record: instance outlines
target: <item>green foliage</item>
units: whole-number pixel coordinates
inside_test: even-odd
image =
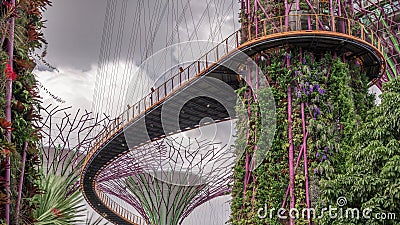
[[[37,146],[39,138],[38,131],[33,124],[39,118],[36,111],[38,104],[39,104],[35,77],[32,71],[36,65],[30,55],[46,43],[42,36],[41,29],[43,25],[42,12],[51,4],[49,0],[18,0],[15,8],[3,1],[0,7],[0,33],[1,37],[0,66],[0,105],[3,109],[0,113],[0,160],[10,156],[11,167],[10,204],[11,214],[10,212],[11,223],[15,225],[17,200],[18,192],[18,185],[22,169],[22,156],[25,143],[27,144],[26,155],[25,172],[22,190],[22,197],[20,202],[19,221],[20,224],[31,224],[35,221],[32,217],[32,213],[37,206],[32,200],[34,196],[40,192],[37,182],[40,177],[38,169],[39,159]],[[12,84],[11,119],[11,123],[5,119],[6,99],[6,78],[10,71],[14,74]],[[15,22],[15,33],[12,68],[10,64],[7,52],[7,46],[10,29],[10,17],[14,15]],[[7,197],[4,186],[4,178],[1,176],[0,201],[0,213],[4,215],[3,206]],[[6,136],[6,130],[12,130],[11,143],[8,143]],[[0,169],[0,174],[4,176],[4,165]]]
[[[359,65],[353,61],[345,61],[329,52],[318,55],[298,49],[292,49],[289,53],[284,50],[268,54],[268,60],[260,60],[259,65],[264,73],[274,95],[276,106],[276,132],[270,150],[266,152],[265,160],[251,175],[245,191],[245,176],[250,173],[246,169],[246,154],[251,156],[255,147],[254,138],[261,139],[265,128],[259,121],[260,107],[255,104],[252,98],[246,99],[244,105],[238,105],[238,121],[237,125],[238,133],[236,144],[237,149],[246,149],[245,154],[238,158],[234,171],[232,210],[231,223],[236,225],[243,224],[279,224],[288,222],[277,218],[276,213],[274,218],[260,218],[256,215],[258,210],[266,205],[268,209],[281,208],[289,182],[288,157],[289,142],[288,137],[288,99],[287,92],[289,85],[292,89],[292,127],[295,162],[302,147],[304,135],[302,129],[303,121],[308,133],[307,148],[309,175],[310,195],[312,206],[322,207],[326,205],[325,197],[326,189],[321,190],[319,183],[330,179],[347,167],[344,163],[347,154],[355,142],[352,136],[366,117],[365,112],[373,106],[373,97],[367,94],[366,77]],[[302,159],[296,171],[295,196],[295,205],[297,209],[306,209],[305,196],[305,182],[304,163]],[[240,96],[250,96],[245,86],[238,92]],[[305,122],[301,117],[301,103],[305,104]],[[299,219],[295,224],[307,224],[307,221]],[[249,135],[243,132],[247,125],[249,129]],[[286,66],[286,61],[290,59],[290,67]],[[288,198],[286,206],[287,211],[290,200]],[[250,108],[250,114],[247,113]]]
[[[348,201],[346,207],[355,208],[362,210],[368,208],[372,210],[372,219],[378,213],[393,213],[400,216],[400,112],[399,108],[400,102],[400,80],[398,78],[384,85],[384,92],[381,96],[383,102],[378,106],[369,110],[365,119],[353,137],[354,144],[348,153],[344,164],[346,168],[331,179],[324,179],[321,183],[323,191],[326,201],[333,203],[340,196],[346,197]],[[344,219],[334,222],[334,224],[398,224],[398,220],[382,220],[361,218],[358,220],[348,220]],[[332,221],[326,221],[325,224],[332,224]]]
[[[40,195],[36,195],[34,198],[35,203],[40,206],[34,212],[34,216],[36,220],[35,224],[38,225],[54,224],[63,225],[67,225],[79,222],[83,222],[82,218],[84,215],[78,213],[85,212],[85,206],[83,203],[83,198],[80,192],[78,191],[73,192],[72,194],[67,196],[67,192],[70,188],[69,182],[71,178],[67,176],[60,176],[53,174],[49,174],[41,178],[40,183],[40,187],[44,193]]]

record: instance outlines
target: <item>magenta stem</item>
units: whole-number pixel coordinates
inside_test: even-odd
[[[22,190],[24,179],[25,168],[26,160],[26,153],[28,145],[28,142],[25,142],[24,144],[22,156],[22,164],[21,173],[18,186],[18,195],[17,199],[16,206],[15,224],[17,225],[20,223],[18,223],[20,211],[20,205],[22,194]]]
[[[314,9],[313,3],[312,5],[309,0],[305,0],[307,4],[315,16],[316,15],[317,15],[316,11]],[[322,27],[320,28],[324,30],[325,29],[322,22],[318,19],[318,21],[316,21],[316,26],[318,26],[318,22],[320,27]]]
[[[285,12],[285,24],[286,30],[288,29],[289,25],[289,9],[290,9],[288,4],[288,0],[284,0]]]
[[[308,168],[307,149],[307,140],[306,125],[306,121],[304,109],[304,102],[302,102],[301,105],[301,113],[302,121],[303,141],[303,146],[304,158],[303,156],[304,164],[305,184],[305,188],[306,188],[305,192],[306,196],[306,200],[307,208],[309,209],[311,208],[310,204],[309,193],[309,183]],[[311,225],[311,218],[307,218],[308,222],[309,225]]]
[[[334,1],[330,0],[330,8],[331,24],[330,29],[331,27],[331,31],[334,31],[334,25],[335,27],[334,20],[334,13],[333,6],[333,2]]]
[[[275,21],[271,20],[271,18],[267,12],[266,11],[264,7],[259,1],[260,0],[255,0],[255,4],[258,4],[263,12],[265,14],[266,18],[270,20],[272,24],[276,31],[277,30],[278,32],[278,27],[276,26]],[[281,30],[280,32],[282,32]]]
[[[345,30],[346,30],[345,25],[345,21],[342,19],[340,19],[340,28],[342,33],[346,33]],[[341,2],[340,0],[336,3],[338,4],[338,16],[341,17],[342,17],[342,9]]]
[[[301,115],[302,123],[303,141],[302,148],[304,155],[303,159],[304,161],[305,184],[306,191],[306,200],[307,208],[310,209],[309,189],[309,184],[308,169],[307,150],[307,137],[308,135],[306,129],[306,124],[305,109],[304,111],[305,105],[303,101],[301,104]],[[300,63],[303,63],[302,49],[300,49]],[[307,218],[308,222],[309,225],[311,225],[311,218]],[[297,162],[296,166],[296,170],[297,170],[298,162]]]
[[[10,188],[11,178],[10,157],[9,154],[6,158],[6,177],[5,185],[7,197],[7,202],[5,206],[5,221],[7,225],[11,224],[10,223],[10,212],[11,190]],[[12,13],[10,20],[10,28],[9,39],[8,43],[7,50],[9,57],[9,64],[12,69],[13,67],[13,60],[14,38],[14,33],[15,19]],[[7,79],[6,88],[6,110],[5,108],[6,119],[9,123],[12,120],[11,115],[11,111],[12,89],[12,79],[11,77]],[[11,129],[7,129],[6,133],[7,141],[11,143]],[[15,10],[15,0],[11,0],[11,7]]]
[[[291,197],[290,208],[293,209],[295,208],[295,203],[294,188],[295,184],[294,169],[294,148],[293,143],[292,122],[292,96],[291,98],[292,93],[291,88],[291,84],[290,86],[289,84],[287,93],[288,97],[288,129],[289,149],[289,175],[290,185],[289,183],[290,189],[290,195]],[[292,217],[290,219],[290,225],[294,225],[294,221]]]
[[[290,194],[291,198],[290,207],[291,209],[295,208],[295,193],[294,195],[295,181],[294,160],[294,147],[293,143],[292,120],[292,89],[290,84],[289,83],[287,93],[288,107],[287,112],[288,110],[288,128],[289,150],[289,178]],[[287,66],[289,69],[290,65],[290,61],[289,52],[288,52],[286,58],[287,62]],[[290,219],[290,225],[294,225],[294,220],[291,216]],[[287,3],[287,0],[284,1]]]
[[[243,196],[244,194],[243,198],[245,198],[246,194],[248,181],[249,171],[249,155],[247,151],[246,150],[246,154],[245,169],[245,174],[244,183]]]
[[[297,159],[294,171],[296,171],[299,165],[304,149],[304,146],[302,146],[298,156]],[[285,196],[282,206],[282,208],[285,208],[286,206],[287,199],[289,194],[290,186],[291,185],[288,185]],[[308,131],[306,134],[306,137],[308,137]]]
[[[257,13],[258,9],[258,5],[256,1],[254,4],[254,16],[255,30],[256,28],[255,34],[257,38],[258,36],[258,17]]]
[[[246,11],[248,15],[248,22],[250,25],[251,20],[249,19],[251,18],[250,11],[250,0],[247,0],[246,4],[247,2],[246,7]]]

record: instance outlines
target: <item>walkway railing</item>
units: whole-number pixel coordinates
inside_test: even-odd
[[[299,15],[291,15],[287,17],[283,16],[261,20],[256,24],[252,24],[245,29],[239,30],[232,34],[200,58],[156,88],[150,93],[128,108],[119,116],[115,120],[110,127],[102,131],[86,159],[85,165],[94,152],[107,140],[126,125],[142,115],[149,109],[153,107],[162,101],[172,93],[186,84],[193,79],[203,74],[216,62],[227,57],[231,52],[240,48],[242,40],[241,39],[243,33],[247,38],[246,42],[268,36],[290,32],[304,31],[317,32],[327,31],[339,33],[355,37],[364,41],[377,48],[379,51],[383,52],[380,40],[374,33],[372,29],[368,28],[356,21],[346,18],[327,15],[303,14]],[[289,26],[284,26],[287,19]]]
[[[329,32],[330,35],[340,34],[355,39],[363,41],[374,47],[379,51],[383,52],[380,39],[374,33],[372,29],[368,28],[356,21],[346,18],[327,15],[305,14],[297,15],[283,16],[261,20],[255,24],[250,25],[235,32],[228,37],[200,58],[156,88],[150,93],[128,108],[114,120],[114,122],[100,133],[92,149],[88,154],[85,160],[83,167],[84,168],[95,152],[108,140],[133,121],[141,116],[148,110],[154,107],[159,103],[168,97],[178,89],[190,82],[192,80],[204,74],[217,62],[222,60],[227,57],[233,52],[239,50],[251,41],[262,38],[266,39],[279,36],[292,35],[296,34],[301,35],[305,32],[314,32],[315,34],[321,32]],[[116,203],[111,207],[118,207]],[[111,201],[105,198],[104,201]]]
[[[147,225],[147,224],[144,219],[136,215],[129,211],[113,200],[106,194],[100,190],[99,191],[96,187],[95,191],[98,196],[103,203],[111,210],[116,214],[119,216],[132,224],[137,225]]]

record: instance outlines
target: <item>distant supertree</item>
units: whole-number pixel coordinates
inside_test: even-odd
[[[41,164],[44,174],[58,174],[63,176],[67,174],[74,174],[74,184],[71,184],[71,190],[76,190],[79,186],[78,178],[80,174],[80,169],[85,157],[91,149],[94,142],[98,136],[98,131],[103,129],[111,124],[113,120],[106,116],[102,115],[94,114],[85,110],[78,109],[74,111],[72,107],[65,107],[55,106],[51,105],[38,109],[42,119],[38,121],[36,126],[41,130],[40,148],[41,152]]]
[[[42,177],[39,183],[43,193],[35,197],[40,204],[34,213],[35,219],[42,223],[49,222],[54,223],[59,220],[67,223],[82,222],[81,218],[85,209],[79,187],[80,168],[95,139],[98,130],[108,126],[112,120],[104,116],[101,117],[85,110],[79,110],[73,111],[71,107],[62,107],[50,105],[38,109],[42,119],[37,121],[36,125],[40,130],[41,137],[40,142],[40,169],[42,172]]]
[[[387,69],[381,81],[377,83],[378,87],[382,89],[382,83],[391,80],[399,75],[400,67],[400,49],[399,45],[400,41],[400,1],[365,0],[358,0],[354,2],[354,17],[358,19],[366,26],[374,30],[379,37],[385,49],[383,53],[387,62]]]
[[[213,198],[230,193],[231,169],[234,163],[233,154],[229,146],[204,140],[190,139],[175,136],[162,139],[142,146],[132,151],[103,170],[98,181],[98,187],[97,191],[120,198],[119,204],[133,206],[147,222],[147,224],[169,225],[180,224],[196,207]]]

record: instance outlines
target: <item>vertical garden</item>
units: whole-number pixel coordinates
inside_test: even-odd
[[[2,0],[0,8],[1,49],[0,56],[0,69],[1,73],[0,100],[1,109],[0,114],[0,158],[1,162],[0,173],[0,223],[19,224],[30,224],[34,222],[33,213],[38,206],[33,197],[41,192],[38,186],[38,181],[40,174],[38,170],[39,154],[38,142],[40,137],[38,129],[34,126],[34,122],[39,119],[37,109],[40,102],[38,95],[37,82],[35,76],[32,72],[36,65],[33,55],[46,43],[40,29],[44,27],[44,21],[41,14],[51,3],[47,0],[28,0],[10,1]],[[44,53],[36,58],[44,57]]]
[[[395,213],[400,217],[399,132],[399,80],[397,79],[385,85],[381,105],[375,105],[375,96],[368,93],[368,89],[371,85],[369,76],[365,71],[360,60],[346,53],[332,49],[307,49],[288,44],[271,50],[256,53],[253,57],[261,69],[275,98],[276,108],[276,132],[272,145],[260,166],[253,171],[249,170],[249,159],[258,148],[255,140],[262,139],[262,127],[260,121],[260,108],[249,88],[242,88],[238,94],[242,96],[248,96],[244,106],[240,105],[237,110],[248,111],[247,118],[238,117],[238,133],[236,144],[238,149],[246,148],[246,153],[239,157],[234,168],[234,181],[232,185],[231,223],[237,225],[252,224],[397,224],[400,219],[384,220],[357,218],[333,218],[327,211],[321,212],[324,207],[348,208],[371,209],[371,219],[379,212],[388,212]],[[300,13],[342,14],[354,15],[347,3],[329,1],[265,1],[242,1],[240,20],[244,28],[241,39],[246,38],[246,32],[255,32],[246,28],[248,24],[263,18]],[[315,208],[316,212],[307,219],[307,214],[302,216],[303,209]],[[265,4],[263,11],[254,4]],[[243,133],[245,127],[250,127],[250,133]],[[346,198],[345,204],[337,201]],[[290,215],[296,216],[294,220],[290,220]],[[289,209],[299,210],[299,215],[294,215],[298,212]],[[340,8],[341,3],[345,6]]]
[[[288,136],[288,128],[289,124],[288,113],[290,113],[292,140],[296,159],[300,155],[307,154],[307,164],[308,170],[304,170],[304,160],[296,160],[296,175],[295,192],[296,200],[295,207],[299,209],[307,208],[307,201],[305,193],[305,185],[309,185],[309,200],[314,207],[322,203],[323,191],[320,186],[320,182],[345,169],[345,156],[353,150],[354,142],[352,138],[353,133],[365,119],[367,110],[373,106],[374,98],[367,93],[367,79],[357,62],[349,62],[335,56],[329,52],[317,55],[300,49],[291,49],[289,53],[285,50],[270,54],[269,60],[261,60],[259,65],[266,77],[273,92],[276,104],[277,128],[273,143],[264,161],[251,175],[249,181],[245,182],[245,157],[239,160],[234,170],[235,174],[232,209],[232,223],[237,224],[280,224],[279,218],[259,218],[258,210],[265,207],[278,209],[289,205],[283,203],[289,201],[286,192],[289,184],[288,157],[288,150],[290,143]],[[240,135],[236,143],[247,142],[247,151],[253,152],[256,143],[246,141],[246,135]],[[253,105],[251,109],[250,119],[256,120],[257,106]],[[290,60],[291,66],[285,66],[282,62]],[[259,125],[258,121],[251,121],[250,123]],[[308,173],[309,179],[307,183],[305,173]],[[288,111],[288,105],[291,105],[291,112]],[[251,135],[257,135],[256,131]],[[261,130],[261,126],[256,129]]]

